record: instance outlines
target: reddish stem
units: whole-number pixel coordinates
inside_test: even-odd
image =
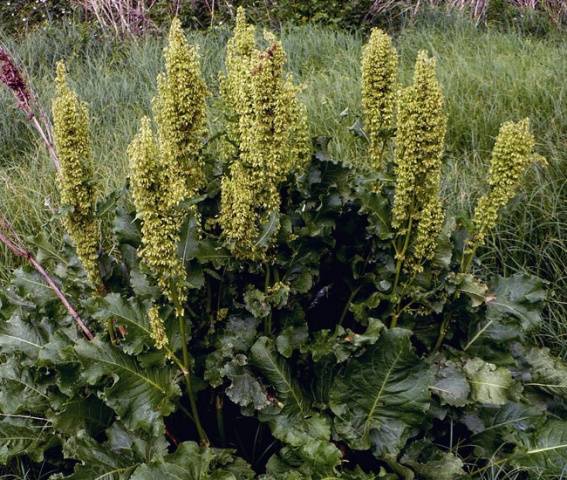
[[[12,232],[12,238],[2,230],[13,232],[11,225],[4,219],[0,217],[0,241],[15,255],[22,258],[25,258],[44,279],[65,307],[71,316],[75,321],[78,327],[89,341],[94,339],[94,334],[88,328],[75,309],[70,303],[59,287],[53,279],[29,251],[24,248],[21,242],[16,235]]]

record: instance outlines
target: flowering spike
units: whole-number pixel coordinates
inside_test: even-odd
[[[413,244],[412,265],[419,271],[424,260],[430,259],[434,252],[443,221],[443,209],[439,194],[443,147],[447,121],[443,103],[443,97],[435,73],[435,61],[422,51],[418,56],[415,69],[413,85],[402,90],[399,96],[397,138],[395,165],[396,185],[393,212],[393,225],[401,235],[412,235],[410,229],[417,228]]]
[[[61,163],[58,175],[58,184],[62,206],[68,211],[63,220],[64,226],[76,245],[77,253],[87,273],[90,283],[98,288],[102,285],[98,264],[99,222],[96,217],[96,191],[93,181],[93,174],[91,144],[88,124],[89,120],[87,106],[67,84],[65,64],[58,61],[56,73],[56,96],[53,102],[54,131],[55,145]]]
[[[387,138],[384,134],[384,130],[393,127],[393,117],[396,98],[398,67],[398,57],[390,37],[378,28],[374,28],[371,33],[370,39],[363,49],[362,60],[362,105],[364,116],[365,127],[369,140],[369,153],[370,167],[376,170],[381,168],[383,151]]]
[[[152,131],[149,119],[146,117],[142,119],[140,130],[129,146],[128,153],[130,164],[130,176],[131,190],[137,214],[142,222],[142,247],[140,255],[144,262],[155,276],[160,287],[168,298],[175,306],[178,314],[182,314],[186,291],[185,282],[185,270],[181,261],[177,256],[177,245],[179,238],[179,216],[176,209],[169,204],[168,197],[168,191],[163,182],[165,178],[161,153]]]
[[[157,349],[160,350],[169,345],[169,341],[165,329],[164,323],[159,313],[159,309],[156,305],[152,305],[149,310],[148,314],[150,330],[150,335]]]
[[[175,205],[187,198],[195,195],[204,184],[204,167],[200,152],[206,132],[206,104],[207,88],[201,76],[197,51],[190,46],[182,30],[179,19],[175,17],[170,28],[168,45],[164,51],[166,73],[158,75],[158,93],[153,102],[154,117],[158,127],[159,140],[162,156],[164,172],[168,177],[166,181],[169,186],[169,203]]]
[[[534,138],[530,131],[529,119],[525,119],[518,122],[506,122],[502,124],[492,153],[491,163],[488,175],[489,191],[481,197],[476,207],[473,219],[474,227],[474,235],[469,249],[473,250],[484,243],[487,234],[497,223],[499,212],[515,195],[525,172],[534,159],[544,160],[533,153],[535,142]]]
[[[230,160],[238,154],[238,149],[234,146],[240,144],[239,127],[239,120],[243,115],[250,114],[251,107],[251,100],[249,91],[251,70],[257,54],[255,38],[255,27],[247,24],[245,10],[241,5],[237,11],[236,22],[232,38],[227,41],[225,64],[226,74],[220,78],[220,90],[225,109],[225,113],[229,120],[227,124],[228,141],[223,143],[223,155]]]
[[[240,258],[255,260],[264,259],[269,242],[260,241],[259,237],[264,225],[275,220],[274,213],[279,211],[280,205],[279,187],[289,174],[302,171],[309,160],[310,150],[306,110],[297,97],[299,89],[289,79],[284,77],[285,53],[280,43],[275,41],[266,51],[259,53],[249,77],[242,76],[240,80],[250,82],[246,92],[250,107],[240,115],[239,122],[240,155],[231,168],[229,177],[223,179],[220,222],[225,236],[233,253]]]
[[[177,247],[183,216],[179,205],[197,194],[205,182],[203,162],[200,153],[206,131],[206,102],[207,88],[201,76],[197,52],[187,42],[178,19],[174,19],[170,30],[168,45],[164,51],[166,71],[158,77],[158,93],[153,102],[153,109],[157,127],[157,140],[154,135],[148,118],[143,118],[140,130],[128,149],[131,172],[131,188],[137,212],[142,221],[142,242],[141,257],[158,281],[160,287],[168,299],[175,307],[177,315],[182,316],[187,289],[185,267],[177,255]]]

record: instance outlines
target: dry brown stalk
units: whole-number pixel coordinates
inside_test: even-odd
[[[38,102],[37,97],[31,88],[20,68],[16,64],[13,57],[5,47],[0,46],[0,83],[3,83],[14,96],[16,100],[18,108],[24,113],[40,136],[46,148],[57,171],[60,169],[60,163],[54,145],[52,129],[51,123]]]
[[[76,310],[69,301],[55,281],[37,260],[25,247],[22,241],[10,223],[0,213],[0,241],[16,256],[26,259],[43,278],[67,310],[76,323],[78,327],[88,340],[92,340],[94,335],[85,324]]]

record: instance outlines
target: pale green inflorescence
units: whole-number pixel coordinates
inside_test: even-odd
[[[204,166],[200,152],[206,132],[206,98],[208,91],[200,71],[198,55],[195,49],[190,46],[183,32],[179,19],[175,18],[172,23],[169,34],[168,45],[164,51],[166,71],[158,76],[158,94],[153,101],[154,116],[157,126],[164,173],[168,178],[163,180],[170,183],[168,199],[173,206],[187,198],[195,195],[204,186]]]
[[[52,107],[54,122],[55,145],[60,162],[60,169],[58,173],[58,184],[62,206],[68,210],[63,220],[66,230],[75,243],[78,255],[92,285],[96,288],[102,287],[98,262],[99,234],[99,222],[96,216],[96,191],[93,180],[93,171],[88,109],[86,104],[80,101],[76,93],[69,88],[66,79],[66,70],[63,62],[58,62],[56,76],[56,95]]]
[[[534,154],[535,140],[530,131],[529,120],[525,119],[518,122],[505,122],[501,127],[493,149],[490,168],[488,174],[489,191],[481,197],[476,207],[473,219],[474,227],[474,234],[469,249],[474,249],[483,244],[489,231],[496,225],[500,211],[515,195],[521,183],[524,174],[529,165],[535,160],[546,162],[543,158]]]
[[[250,87],[251,70],[258,53],[255,40],[255,27],[247,24],[245,10],[241,5],[237,11],[236,22],[233,35],[227,42],[225,62],[226,74],[220,77],[220,91],[229,120],[226,125],[228,138],[223,144],[223,153],[226,158],[231,160],[238,155],[238,146],[240,142],[239,118],[250,113],[251,108]]]
[[[142,247],[139,253],[144,262],[158,281],[160,287],[168,298],[175,306],[178,314],[182,313],[186,291],[185,282],[185,268],[176,253],[181,219],[176,205],[172,205],[170,187],[167,181],[169,174],[165,171],[163,159],[148,118],[144,118],[139,132],[128,148],[130,167],[131,191],[138,216],[142,222]]]
[[[299,90],[284,74],[286,55],[280,42],[274,41],[266,51],[257,53],[256,60],[249,77],[242,76],[240,81],[249,81],[250,110],[240,115],[239,121],[240,155],[230,168],[230,175],[223,179],[220,222],[226,239],[233,253],[240,258],[254,260],[265,260],[267,247],[261,238],[262,227],[274,219],[272,214],[278,212],[280,207],[279,187],[292,172],[302,172],[310,158],[310,144],[306,110],[297,97]]]
[[[422,51],[417,58],[413,84],[400,92],[399,96],[397,126],[397,138],[395,162],[396,185],[392,221],[394,228],[402,235],[413,235],[410,261],[405,267],[411,270],[421,271],[423,261],[432,258],[444,220],[443,206],[439,191],[440,187],[443,150],[447,120],[442,93],[435,74],[435,61]]]
[[[365,128],[369,139],[369,153],[370,167],[375,170],[382,168],[382,159],[387,137],[384,136],[384,130],[392,128],[394,123],[394,113],[396,100],[398,68],[398,56],[390,37],[378,28],[374,28],[371,33],[370,39],[363,49],[362,58],[362,104]]]
[[[160,350],[169,345],[169,341],[165,329],[164,324],[159,312],[159,308],[154,305],[150,307],[148,312],[150,331],[150,335],[154,343],[156,348]]]
[[[156,278],[160,287],[168,299],[175,307],[177,316],[182,315],[187,292],[185,267],[177,255],[177,245],[179,241],[179,233],[184,216],[180,204],[196,195],[204,184],[204,169],[200,153],[206,131],[206,100],[207,90],[201,76],[197,53],[188,43],[183,34],[179,21],[175,18],[171,27],[168,45],[164,52],[166,72],[158,77],[158,94],[152,103],[157,127],[157,137],[153,132],[149,118],[142,119],[140,130],[128,149],[131,173],[131,189],[138,217],[142,220],[142,247],[140,253],[142,259]]]

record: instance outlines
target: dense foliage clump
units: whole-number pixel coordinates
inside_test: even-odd
[[[519,187],[523,174],[537,158],[528,122],[506,123],[496,141],[486,189],[473,218],[452,218],[445,209],[439,187],[447,121],[434,61],[424,51],[418,55],[412,84],[399,89],[391,42],[376,30],[364,54],[364,106],[370,159],[380,145],[380,161],[344,162],[328,153],[329,137],[309,138],[298,88],[286,74],[284,47],[270,34],[264,34],[265,49],[261,49],[240,10],[236,35],[230,44],[221,93],[226,129],[215,137],[205,134],[205,89],[196,53],[173,23],[154,107],[155,128],[147,117],[130,147],[130,181],[124,188],[95,203],[94,192],[89,198],[89,213],[113,212],[112,233],[94,259],[102,288],[92,288],[91,257],[81,257],[78,238],[58,252],[41,233],[35,240],[40,258],[96,335],[94,339],[82,339],[67,309],[32,269],[15,270],[10,288],[0,294],[0,461],[48,462],[62,479],[108,478],[137,480],[161,478],[297,480],[434,479],[481,478],[493,465],[524,478],[559,478],[567,466],[567,365],[532,343],[530,332],[540,325],[546,296],[544,281],[525,275],[481,279],[477,249]],[[54,115],[60,146],[84,133],[84,120],[75,132]],[[62,177],[60,188],[65,223],[74,221],[65,196],[69,186]],[[75,169],[76,185],[91,185],[96,181],[88,169]],[[371,58],[385,63],[374,70]]]

